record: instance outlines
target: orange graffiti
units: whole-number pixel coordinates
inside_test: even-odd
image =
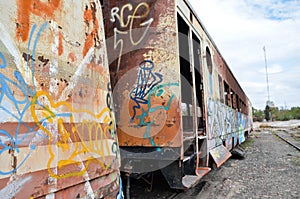
[[[33,14],[39,16],[43,18],[49,17],[49,18],[53,19],[54,15],[54,11],[58,8],[60,4],[60,0],[48,0],[48,3],[41,2],[40,0],[18,0],[17,5],[18,9],[16,30],[16,36],[17,38],[23,40],[21,41],[26,41],[27,40],[29,35],[30,19],[30,15]]]
[[[63,51],[63,47],[62,43],[63,39],[63,35],[60,31],[59,34],[59,39],[58,54],[59,56],[62,55]]]
[[[100,74],[103,75],[107,74],[106,73],[106,70],[102,67],[99,65],[95,63],[91,62],[92,63],[87,64],[87,68],[93,71],[95,71]]]
[[[84,13],[84,19],[89,29],[89,27],[91,24],[93,28],[91,32],[89,33],[86,32],[86,38],[83,50],[83,57],[85,57],[85,56],[89,50],[93,45],[96,45],[96,42],[99,40],[98,35],[99,24],[97,19],[95,15],[96,15],[96,11],[95,4],[92,4],[90,9],[87,8]],[[92,22],[92,24],[89,23]]]

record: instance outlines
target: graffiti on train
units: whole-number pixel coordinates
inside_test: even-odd
[[[145,60],[139,65],[139,69],[138,80],[136,88],[133,89],[130,94],[130,99],[134,101],[136,104],[133,108],[133,115],[131,119],[134,119],[136,115],[136,109],[140,109],[141,108],[141,104],[148,104],[149,100],[147,99],[147,95],[160,83],[162,82],[162,75],[158,73],[152,71],[154,67],[154,63],[153,62],[149,60]]]
[[[100,113],[95,114],[87,110],[74,110],[71,104],[63,101],[54,103],[48,93],[39,90],[34,96],[30,107],[32,116],[35,122],[39,127],[49,138],[49,147],[48,147],[50,158],[47,165],[49,173],[52,177],[59,178],[74,176],[81,176],[86,172],[91,162],[96,162],[103,168],[108,169],[111,165],[98,160],[99,157],[105,161],[106,157],[116,155],[111,153],[117,153],[114,141],[112,140],[107,140],[115,137],[114,130],[114,125],[109,108],[105,108]],[[81,169],[76,171],[69,171],[66,173],[58,175],[52,172],[52,168],[56,165],[51,164],[57,160],[57,167],[62,168],[73,164],[78,165],[82,164]],[[74,120],[75,116],[85,118],[92,118],[87,120],[83,119],[82,121],[76,123]],[[53,128],[58,133],[53,135]],[[64,112],[60,113],[60,110],[65,110]],[[111,132],[109,136],[107,132]],[[68,150],[68,154],[64,152]],[[60,153],[59,157],[56,156]]]
[[[45,136],[34,132],[37,126],[37,124],[30,126],[23,121],[23,119],[27,113],[29,109],[31,102],[31,97],[35,95],[36,89],[35,84],[33,83],[33,88],[27,83],[31,80],[25,80],[22,74],[24,70],[21,65],[21,59],[18,55],[18,50],[17,46],[15,46],[13,41],[6,38],[10,38],[8,34],[1,28],[1,32],[7,37],[1,38],[1,42],[5,45],[8,50],[10,54],[14,59],[17,70],[10,70],[11,67],[7,65],[8,61],[6,59],[3,52],[0,53],[2,62],[0,76],[0,81],[1,85],[0,89],[1,93],[0,98],[1,122],[7,122],[11,119],[17,121],[17,126],[12,130],[8,131],[5,129],[1,129],[0,132],[1,137],[0,144],[1,145],[0,154],[1,155],[6,151],[10,152],[15,157],[15,153],[20,153],[19,145],[28,137],[33,136],[30,134],[34,133],[38,136],[45,138]],[[35,144],[30,144],[30,151],[26,154],[22,160],[17,160],[18,164],[14,163],[11,170],[7,171],[0,171],[0,175],[7,175],[15,172],[19,167],[23,165],[26,160],[35,148]],[[35,53],[35,48],[37,44],[42,31],[46,28],[47,24],[48,23],[44,23],[38,31],[37,35],[34,42],[33,57],[30,58],[34,61]],[[32,73],[29,75],[32,76],[32,82],[35,82],[33,73],[34,75],[33,67],[29,66],[27,61],[26,67],[27,65],[26,74]],[[20,129],[25,127],[24,133],[20,134]],[[35,30],[36,26],[34,25],[31,32]],[[30,46],[31,37],[28,45]],[[18,94],[17,96],[14,94]],[[15,134],[14,136],[11,134]]]
[[[82,18],[87,26],[85,36],[85,43],[82,48],[83,60],[73,72],[64,74],[69,80],[58,77],[60,75],[58,69],[60,67],[57,56],[67,55],[71,61],[76,60],[75,52],[64,52],[64,45],[80,46],[75,42],[70,42],[56,22],[50,20],[40,25],[30,23],[30,15],[33,14],[43,18],[47,17],[55,19],[54,12],[60,5],[60,0],[50,1],[46,3],[31,0],[29,1],[18,1],[16,34],[16,38],[27,44],[25,52],[15,44],[13,37],[6,31],[4,25],[0,24],[1,41],[3,45],[0,52],[0,146],[0,155],[6,158],[10,163],[8,167],[0,167],[0,175],[8,175],[16,173],[26,162],[32,154],[45,149],[48,153],[45,158],[49,157],[45,164],[39,163],[43,169],[47,169],[52,178],[64,178],[72,176],[84,176],[91,164],[96,164],[107,170],[116,162],[119,154],[117,141],[115,133],[115,125],[110,84],[105,88],[98,89],[94,93],[106,95],[106,104],[101,105],[95,112],[89,109],[74,107],[72,102],[76,102],[75,97],[76,89],[82,89],[78,85],[85,70],[93,70],[100,76],[99,72],[104,69],[95,70],[88,66],[92,64],[100,69],[102,60],[100,49],[95,57],[98,45],[98,21],[94,18],[95,6],[92,2],[87,5]],[[47,54],[40,54],[39,47],[49,44],[56,58],[47,58]],[[44,41],[40,38],[48,34],[55,35],[48,38],[54,42]],[[83,97],[83,91],[79,90],[77,95]],[[64,171],[57,174],[56,167]],[[104,78],[103,82],[107,83],[110,78]],[[44,66],[48,73],[42,71]],[[67,167],[74,165],[72,170]],[[60,84],[64,86],[58,90]],[[45,77],[40,77],[45,73]]]
[[[217,145],[222,144],[223,140],[233,137],[237,134],[238,134],[239,141],[242,142],[245,140],[244,134],[244,130],[245,130],[250,127],[250,118],[239,112],[238,112],[222,103],[218,100],[215,100],[209,99],[208,106],[208,115],[209,131],[211,132],[212,138],[216,138],[217,140]]]
[[[105,165],[97,159],[100,157],[105,161],[106,156],[117,155],[117,143],[113,140],[115,139],[114,122],[111,109],[112,105],[110,94],[107,94],[107,108],[104,108],[100,113],[95,114],[87,110],[74,110],[70,103],[63,101],[54,102],[49,93],[42,91],[36,91],[35,81],[33,76],[33,87],[27,84],[19,71],[15,70],[12,74],[6,74],[0,73],[0,80],[1,84],[0,91],[0,96],[1,122],[7,122],[11,117],[18,122],[13,132],[4,129],[0,129],[1,138],[0,143],[1,147],[0,151],[0,155],[7,151],[14,156],[21,152],[22,148],[20,147],[26,139],[38,137],[49,140],[49,150],[50,158],[48,162],[48,169],[52,177],[65,177],[77,175],[83,175],[91,161],[96,161],[101,166],[107,170],[110,164]],[[56,166],[51,164],[57,153],[57,149],[61,150],[60,155],[65,151],[73,151],[69,156],[58,161],[57,166],[62,167],[71,164],[77,164],[81,162],[80,155],[88,153],[90,156],[81,157],[87,160],[81,171],[72,172],[61,175],[55,175],[50,168]],[[36,144],[33,141],[29,143],[30,150],[21,161],[20,158],[11,170],[0,171],[0,175],[7,175],[16,172],[24,163],[36,148]],[[30,110],[35,123],[31,126],[23,120]],[[1,64],[1,69],[6,69],[8,62],[2,52],[0,52]],[[75,115],[79,118],[90,118],[76,123],[74,120]],[[34,52],[31,60],[35,59]],[[98,142],[95,138],[99,139],[103,142]],[[30,73],[34,74],[33,67]],[[21,135],[19,129],[23,129]],[[18,96],[13,94],[17,92]],[[66,124],[70,124],[68,128]]]
[[[169,87],[179,86],[179,83],[163,83],[163,75],[153,71],[154,67],[155,67],[153,62],[149,60],[145,60],[140,63],[136,86],[131,90],[130,95],[130,111],[131,123],[137,124],[136,127],[138,128],[143,127],[147,127],[143,137],[145,138],[149,138],[152,145],[155,145],[152,135],[150,134],[155,132],[151,132],[151,126],[158,126],[162,119],[161,115],[163,114],[162,111],[169,115],[168,111],[170,110],[172,101],[176,98],[175,94],[165,94]],[[159,125],[162,126],[167,125],[164,123]]]
[[[130,41],[130,45],[136,46],[140,44],[144,40],[149,29],[154,19],[149,17],[150,9],[149,5],[145,2],[141,2],[135,7],[130,3],[123,5],[120,9],[119,7],[115,7],[111,9],[111,16],[110,21],[117,24],[114,29],[114,49],[117,50],[117,48],[119,53],[118,56],[118,60],[116,72],[118,72],[121,64],[121,58],[123,54],[124,49],[125,41]],[[120,27],[119,29],[116,27]]]
[[[61,4],[61,0],[53,0],[46,3],[39,0],[18,0],[17,4],[18,6],[17,14],[16,33],[16,37],[24,42],[27,41],[30,35],[30,21],[31,15],[36,15],[43,18],[50,18],[55,20],[54,12],[59,9]],[[91,47],[96,47],[100,46],[99,38],[98,34],[99,28],[99,22],[95,14],[97,10],[96,3],[91,1],[89,5],[86,6],[83,17],[87,27],[85,34],[86,39],[84,45],[83,52],[82,52],[84,58]],[[63,41],[71,43],[61,30],[62,28],[61,26],[57,26],[60,30],[58,33],[58,54],[62,56],[63,48]],[[77,42],[75,42],[75,45],[81,45]]]
[[[36,16],[43,17],[48,17],[52,19],[54,19],[54,13],[60,6],[61,1],[59,0],[54,0],[46,2],[44,2],[33,0],[25,0],[27,1],[22,0],[18,0],[17,3],[17,9],[18,7],[17,14],[16,37],[24,42],[28,40],[30,29],[30,25],[29,27],[30,22],[30,18],[31,14],[38,15]]]

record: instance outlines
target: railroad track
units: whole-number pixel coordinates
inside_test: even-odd
[[[187,190],[183,191],[178,191],[170,189],[168,184],[167,183],[163,178],[162,174],[159,173],[161,172],[155,172],[153,178],[154,176],[153,186],[151,190],[148,190],[149,186],[149,183],[146,183],[145,180],[141,179],[131,179],[132,184],[131,187],[131,191],[130,198],[133,199],[155,198],[175,199],[190,198],[194,198],[199,194],[206,183],[204,180],[199,182],[198,184],[191,188]],[[159,185],[157,185],[158,183],[159,181]]]
[[[274,132],[275,135],[281,139],[286,142],[290,145],[297,149],[299,152],[300,150],[300,143],[293,138],[292,136],[285,132],[281,131],[277,132]]]

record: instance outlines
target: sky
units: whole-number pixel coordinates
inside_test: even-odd
[[[254,108],[259,109],[264,109],[268,98],[266,71],[266,65],[268,72],[270,100],[274,102],[276,107],[282,108],[300,107],[300,0],[201,0],[188,0],[217,46],[222,55],[231,69],[234,75],[249,98]],[[265,65],[265,54],[267,63]],[[265,51],[262,49],[265,45]]]

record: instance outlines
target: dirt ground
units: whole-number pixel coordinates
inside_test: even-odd
[[[219,169],[211,171],[208,175],[203,178],[198,186],[201,187],[201,191],[195,194],[197,187],[188,191],[185,195],[177,196],[183,198],[196,198],[200,199],[205,198],[221,199],[230,198],[273,198],[300,198],[300,152],[276,136],[273,132],[280,131],[289,132],[293,134],[300,134],[300,123],[297,124],[281,123],[280,124],[276,123],[264,124],[257,124],[254,132],[252,133],[247,141],[240,146],[245,150],[246,154],[244,159],[231,159],[222,165]],[[263,128],[257,128],[261,125]]]
[[[162,177],[154,177],[155,180],[152,192],[145,191],[149,188],[143,181],[133,181],[131,195],[132,199],[144,198],[157,199],[209,199],[261,199],[265,198],[280,199],[284,199],[295,198],[300,199],[300,151],[289,145],[281,139],[277,137],[274,133],[279,132],[284,132],[296,139],[300,147],[300,120],[296,121],[282,122],[254,123],[254,130],[246,141],[240,147],[244,149],[245,153],[245,159],[239,159],[231,158],[223,164],[220,168],[210,171],[205,177],[201,179],[200,183],[194,187],[184,192],[179,193],[170,189]]]

